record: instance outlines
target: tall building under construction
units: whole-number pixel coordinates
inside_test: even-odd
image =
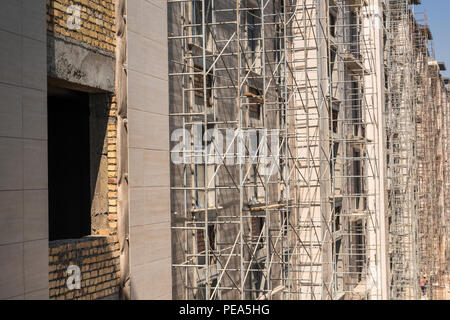
[[[1,0],[0,23],[0,281],[0,299],[70,299],[325,300],[383,300],[450,299],[450,259],[449,236],[450,202],[450,100],[444,62],[436,61],[426,14],[415,9],[419,0]],[[426,292],[420,288],[424,278],[428,284]]]

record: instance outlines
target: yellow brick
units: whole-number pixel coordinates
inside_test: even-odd
[[[109,230],[103,229],[101,229],[97,231],[98,233],[98,235],[105,236],[109,235]]]
[[[111,198],[117,198],[117,191],[112,191],[108,192],[108,197]]]
[[[108,158],[116,158],[117,157],[117,153],[115,152],[110,152],[112,151],[108,152]]]

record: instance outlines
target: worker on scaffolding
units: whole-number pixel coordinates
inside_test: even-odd
[[[422,292],[422,293],[425,297],[426,293],[428,284],[428,280],[426,276],[424,276],[420,281],[420,285]]]

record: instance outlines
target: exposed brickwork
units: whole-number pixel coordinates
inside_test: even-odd
[[[117,108],[116,97],[114,96],[112,100],[108,123],[107,130],[107,145],[108,155],[107,153],[108,161],[108,199],[109,203],[108,221],[109,225],[110,235],[117,235],[117,200],[118,202],[117,193],[117,125]]]
[[[55,37],[64,37],[79,41],[89,46],[100,49],[107,52],[113,53],[115,49],[115,37],[114,0],[47,0],[47,30],[55,35]],[[68,21],[71,16],[68,12],[68,9],[71,5],[79,7],[81,12],[80,19],[80,28],[71,30],[68,25]]]
[[[116,235],[117,233],[117,156],[117,109],[116,98],[113,94],[107,102],[110,107],[108,109],[105,143],[105,153],[107,157],[107,162],[104,168],[107,172],[107,190],[104,191],[107,193],[108,209],[104,214],[101,220],[103,222],[100,226],[92,226],[92,234],[101,236]]]
[[[90,237],[74,240],[65,240],[50,242],[49,247],[49,281],[50,299],[65,300],[93,300],[102,298],[118,292],[119,288],[119,244],[116,236],[110,236],[108,237]],[[67,285],[67,269],[71,265],[77,265],[81,270],[81,289],[68,290]]]
[[[64,300],[79,299],[95,300],[119,292],[119,246],[117,236],[117,113],[116,99],[113,94],[108,101],[103,102],[110,105],[107,123],[105,143],[103,154],[107,151],[107,180],[108,191],[107,199],[108,203],[107,212],[99,214],[107,214],[106,222],[92,229],[93,236],[79,239],[55,241],[50,243],[49,258],[50,299],[60,299]],[[70,42],[109,56],[113,56],[115,51],[115,0],[46,0],[47,10],[47,31],[56,38],[60,38]],[[67,272],[68,265],[78,265],[81,269],[81,289],[68,290],[66,283],[68,277]],[[80,8],[80,28],[70,28],[68,22],[71,14],[68,10],[70,6],[76,6]]]

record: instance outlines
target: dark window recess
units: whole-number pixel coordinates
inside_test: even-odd
[[[361,168],[361,155],[359,151],[354,150],[353,153],[354,160],[353,163],[353,173],[354,177],[353,184],[353,191],[355,195],[360,195],[362,192],[362,180],[361,173],[362,175]]]
[[[350,41],[351,45],[350,51],[354,54],[356,58],[360,58],[360,53],[359,44],[360,38],[359,31],[360,33],[359,28],[358,13],[355,11],[351,11],[350,14],[350,25],[351,23],[350,32],[351,37]]]
[[[334,231],[340,231],[341,229],[341,218],[342,206],[335,206],[334,213]]]
[[[195,35],[202,35],[203,30],[202,25],[203,19],[209,25],[212,23],[212,5],[211,0],[205,0],[204,8],[206,13],[204,18],[203,18],[202,5],[202,1],[192,1],[192,20],[195,25],[193,28],[192,33]],[[197,45],[202,47],[203,42],[203,38],[195,38],[194,40]],[[210,27],[206,27],[206,31],[207,35],[206,38],[206,42],[208,42],[209,36],[209,29],[212,27],[208,26]]]
[[[328,76],[330,79],[331,82],[333,74],[334,71],[335,63],[337,55],[337,53],[335,49],[330,49],[329,52],[330,57],[329,62],[327,65]]]
[[[197,262],[201,265],[205,264],[205,237],[204,230],[200,229],[201,230],[197,230],[197,251],[200,256],[198,258],[199,262]],[[208,227],[209,249],[210,253],[215,250],[216,239],[215,226],[213,225]],[[214,263],[214,257],[211,253],[210,256],[210,263]]]
[[[333,37],[337,36],[336,35],[336,29],[337,17],[336,13],[335,13],[331,11],[330,10],[329,19],[330,35]]]
[[[194,77],[194,87],[195,103],[198,105],[203,105],[204,103],[204,95],[205,91],[204,84],[204,78],[203,74],[197,74],[199,73],[203,73],[203,68],[198,66],[194,66],[194,72],[197,73]],[[211,74],[206,75],[206,94],[207,106],[210,107],[212,106],[212,92],[213,78]]]
[[[251,67],[255,59],[256,51],[258,47],[259,39],[261,36],[261,21],[260,14],[261,16],[260,10],[257,9],[247,10],[247,22],[248,44],[248,48],[250,52],[250,62],[248,67]]]
[[[329,119],[329,127],[330,131],[335,132],[333,133],[338,133],[338,126],[339,110],[336,110],[334,107],[331,112],[331,116]]]
[[[49,213],[49,240],[79,238],[91,234],[91,225],[90,162],[89,121],[89,95],[79,92],[64,90],[64,93],[51,94],[49,89],[48,104],[48,169]]]
[[[350,268],[350,273],[356,273],[357,280],[358,282],[362,280],[362,276],[365,264],[366,264],[365,247],[365,238],[363,225],[362,221],[356,221],[351,224],[351,229],[352,237],[351,241]]]
[[[330,144],[330,168],[331,178],[334,179],[336,166],[337,157],[338,157],[339,146],[339,142],[332,142],[334,143]]]
[[[353,80],[351,83],[352,88],[350,97],[351,101],[352,109],[352,118],[354,125],[354,135],[358,137],[359,129],[362,124],[362,107],[360,97],[360,89],[357,80]]]
[[[365,209],[367,200],[364,196],[365,192],[366,192],[364,184],[364,171],[362,159],[362,155],[360,151],[354,150],[353,153],[354,160],[353,163],[353,191],[356,201],[356,208],[360,208],[360,200],[363,200],[361,209]]]
[[[262,104],[262,100],[260,91],[254,88],[250,87],[249,90],[249,108],[248,106],[249,113],[249,117],[254,119],[261,120],[262,107],[261,102]]]
[[[260,236],[262,229],[263,231],[264,222],[264,218],[262,217],[253,216],[251,219],[251,225],[253,241],[257,241]],[[260,239],[260,242],[263,242],[264,240],[265,239]]]
[[[252,289],[255,290],[251,293],[252,295],[252,299],[256,299],[262,294],[262,290],[266,289],[266,285],[263,285],[264,273],[260,270],[263,270],[266,264],[262,261],[253,264],[251,269],[254,270],[259,270],[257,271],[252,271],[251,273],[251,277]]]

